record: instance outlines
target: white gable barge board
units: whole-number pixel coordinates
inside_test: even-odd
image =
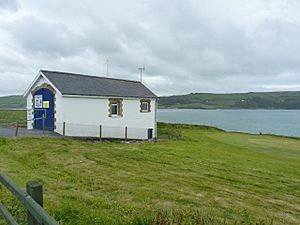
[[[32,82],[29,89],[28,88],[24,94],[25,99],[26,97],[27,108],[26,106],[27,112],[27,128],[29,129],[33,129],[33,125],[32,127],[34,117],[33,112],[33,97],[31,91],[44,84],[48,84],[49,85],[56,91],[55,98],[55,105],[56,111],[60,111],[62,107],[61,102],[61,98],[62,98],[61,94],[46,77],[39,73],[36,77],[34,81],[35,82]],[[55,114],[55,117],[60,117],[60,114]]]
[[[54,86],[52,82],[50,82],[48,78],[40,71],[35,78],[28,88],[26,90],[23,95],[24,98],[26,98],[29,93],[35,88],[38,86],[39,86],[43,83],[49,84],[55,91],[61,95],[62,95],[60,91]],[[42,77],[43,79],[41,80],[40,78]]]

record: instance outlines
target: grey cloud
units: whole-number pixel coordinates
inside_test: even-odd
[[[204,91],[209,92],[270,90],[270,87],[296,87],[295,84],[300,84],[300,79],[297,75],[300,71],[300,19],[297,19],[300,12],[300,4],[293,0],[286,1],[286,5],[274,0],[269,0],[263,3],[259,0],[255,0],[247,3],[247,7],[238,0],[227,1],[167,0],[163,2],[157,0],[147,1],[119,1],[115,0],[111,2],[88,0],[84,2],[67,0],[62,2],[57,0],[42,3],[31,0],[25,0],[21,3],[26,16],[21,13],[17,19],[5,24],[0,27],[0,32],[4,32],[12,37],[8,44],[3,40],[2,45],[19,55],[20,62],[18,68],[13,70],[14,60],[7,56],[0,65],[0,78],[5,71],[14,74],[21,74],[21,68],[28,73],[41,67],[51,69],[70,70],[74,72],[101,74],[105,73],[105,59],[110,58],[110,74],[123,78],[138,79],[137,67],[141,65],[144,55],[146,59],[145,79],[148,85],[160,94],[171,94]],[[31,57],[30,61],[24,59]]]
[[[76,54],[82,50],[81,45],[81,37],[77,34],[69,30],[64,24],[50,23],[43,21],[32,16],[26,16],[28,17],[23,17],[19,20],[13,23],[7,24],[7,29],[10,33],[17,44],[21,47],[25,49],[27,54],[34,53],[32,54],[37,54],[53,56],[68,56]]]
[[[18,0],[0,0],[0,10],[2,9],[11,10],[13,11],[18,10],[20,5],[19,4]]]
[[[93,24],[93,26],[83,26],[80,32],[72,31],[69,27],[62,23],[50,23],[32,16],[26,16],[15,22],[6,25],[6,28],[14,39],[15,43],[26,50],[28,54],[36,54],[47,55],[50,57],[70,57],[82,53],[84,50],[89,49],[102,54],[114,54],[122,52],[122,40],[118,39],[119,34],[108,27],[106,27],[101,24]]]
[[[101,24],[94,24],[94,26],[89,28],[85,28],[83,31],[86,38],[84,41],[86,45],[87,46],[91,49],[102,54],[114,54],[121,53],[123,49],[122,42],[122,41],[118,32],[111,30],[110,27],[105,26]]]

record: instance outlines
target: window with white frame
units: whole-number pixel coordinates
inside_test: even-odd
[[[118,115],[118,103],[112,103],[111,106],[111,115]]]
[[[123,116],[123,108],[122,110],[123,106],[122,101],[124,100],[120,99],[111,98],[110,100],[109,98],[109,117]]]
[[[147,112],[149,107],[149,103],[147,102],[142,102],[141,105],[141,109],[143,112]]]
[[[147,112],[151,112],[151,108],[150,110],[151,104],[150,106],[151,101],[147,99],[143,99],[141,100],[140,101],[140,112],[145,112],[143,113]]]

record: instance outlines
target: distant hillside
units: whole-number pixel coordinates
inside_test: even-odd
[[[159,101],[159,108],[178,108],[201,109],[300,109],[300,91],[296,92],[255,92],[245,93],[223,94],[197,93],[193,93],[186,95],[171,96],[165,97],[161,97]]]
[[[192,93],[187,95],[183,95],[160,97],[159,104],[159,108],[173,108],[208,109],[300,109],[300,91],[295,92],[255,92],[245,93],[223,94],[199,93]],[[26,103],[22,96],[14,96],[0,97],[0,108],[26,108]]]
[[[14,96],[10,96],[0,97],[0,108],[26,108],[26,104],[25,100],[22,96],[18,95]]]

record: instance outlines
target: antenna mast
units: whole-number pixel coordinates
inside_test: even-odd
[[[108,78],[109,70],[109,59],[106,59],[106,75]]]
[[[140,81],[142,84],[143,78],[143,73],[145,70],[145,58],[144,56],[143,65],[143,66],[137,69],[140,71]]]

